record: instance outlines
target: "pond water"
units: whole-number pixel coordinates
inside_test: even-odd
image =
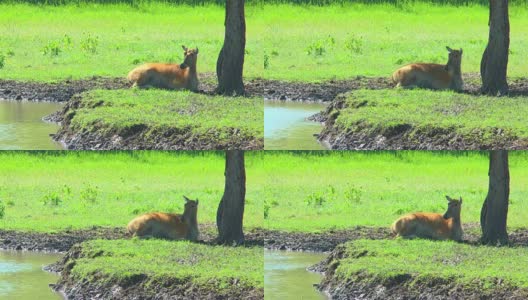
[[[61,109],[64,104],[44,102],[20,101],[10,101],[0,100],[0,150],[54,150],[63,149],[61,145],[55,142],[51,139],[50,134],[56,133],[59,127],[57,124],[45,122],[41,118]]]
[[[307,121],[306,118],[325,109],[325,104],[315,103],[309,103],[277,101],[264,101],[264,109],[265,113],[264,122],[264,128],[265,150],[323,150],[326,148],[319,143],[314,135],[320,133],[322,129],[321,124],[317,122]]]
[[[59,276],[42,270],[43,266],[48,265],[57,261],[61,255],[45,253],[25,251],[4,251],[0,250],[0,299],[33,300],[33,299],[44,300],[52,300],[63,299],[60,295],[52,291],[48,284],[57,282]]]
[[[314,253],[265,250],[264,257],[265,265],[264,269],[265,291],[265,299],[287,299],[320,300],[327,299],[324,295],[316,290],[313,284],[320,283],[321,279],[320,274],[307,271],[306,268],[323,260],[327,256],[322,253]]]

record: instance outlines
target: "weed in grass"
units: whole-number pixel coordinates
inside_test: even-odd
[[[43,198],[43,204],[46,205],[59,206],[63,201],[61,198],[60,194],[56,191],[49,191]]]
[[[361,198],[362,192],[361,187],[356,187],[352,185],[350,185],[345,189],[344,194],[344,196],[347,201],[347,203],[351,204],[351,205],[360,203],[361,202]]]
[[[4,56],[1,52],[0,55],[0,69],[2,69],[5,65],[5,61],[6,59],[5,54]]]
[[[345,49],[351,54],[360,54],[364,51],[362,50],[363,46],[363,38],[359,36],[353,34],[349,36],[348,36],[345,41]]]
[[[0,219],[3,219],[5,215],[5,206],[1,200],[0,201]]]
[[[309,45],[306,49],[307,54],[309,55],[320,56],[324,55],[327,51],[328,48],[328,50],[333,49],[336,43],[334,37],[330,36],[326,37],[328,38],[318,40]]]
[[[266,53],[264,53],[264,69],[268,69],[269,67],[270,62],[270,58],[268,54]]]
[[[268,202],[264,202],[264,219],[268,219],[269,215],[269,211],[271,207],[269,203]]]
[[[50,41],[43,47],[42,52],[42,53],[45,57],[46,55],[53,56],[58,56],[62,51],[61,46],[62,42],[58,41]]]
[[[85,205],[88,204],[93,204],[97,203],[98,194],[99,194],[98,188],[97,186],[93,186],[90,184],[88,184],[81,190],[80,195],[80,199]]]
[[[89,33],[86,37],[81,40],[80,45],[82,51],[89,54],[96,54],[97,52],[97,48],[99,44],[99,39],[97,36],[93,36]]]

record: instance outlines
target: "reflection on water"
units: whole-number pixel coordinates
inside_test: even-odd
[[[7,299],[28,300],[32,299],[45,300],[52,300],[63,299],[60,295],[54,292],[49,288],[48,284],[57,282],[58,276],[55,274],[49,273],[42,270],[43,266],[48,265],[58,260],[61,255],[44,253],[24,251],[0,251],[0,299]]]
[[[61,109],[62,104],[56,103],[46,103],[26,101],[6,101],[0,100],[0,150],[53,150],[62,149],[61,145],[53,141],[49,135],[58,131],[58,124],[49,123],[42,121],[43,117]]]
[[[312,253],[265,250],[265,268],[264,272],[265,286],[265,299],[299,299],[308,300],[312,299],[316,300],[327,299],[324,295],[318,292],[312,285],[321,281],[321,275],[319,274],[307,271],[306,268],[319,262],[325,258],[325,255],[320,253]]]
[[[265,101],[265,122],[264,126],[265,150],[322,150],[326,149],[322,145],[318,143],[314,135],[321,132],[322,127],[319,123],[304,120],[308,117],[323,110],[325,106],[324,104],[275,101]]]

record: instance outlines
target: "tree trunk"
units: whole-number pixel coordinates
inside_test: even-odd
[[[217,62],[217,69],[218,85],[216,91],[217,93],[227,95],[244,95],[245,91],[243,80],[243,69],[245,49],[245,35],[246,31],[244,7],[245,0],[226,0],[225,31],[224,43],[219,55]]]
[[[225,188],[224,193],[219,205],[217,213],[217,218],[218,236],[217,241],[222,244],[240,244],[244,243],[244,234],[242,229],[243,225],[243,219],[245,199],[245,186],[246,182],[244,160],[244,152],[240,150],[228,150],[226,153],[225,178]]]
[[[508,152],[504,150],[490,151],[489,175],[489,189],[481,211],[481,224],[482,234],[481,241],[483,244],[498,245],[496,244],[504,245],[508,243],[507,224],[507,217],[509,200],[509,177]]]
[[[509,38],[510,29],[508,11],[508,0],[490,0],[489,29],[489,40],[481,61],[481,66],[480,70],[482,81],[482,85],[481,92],[490,95],[505,95],[508,93],[507,74],[507,69],[510,39]]]

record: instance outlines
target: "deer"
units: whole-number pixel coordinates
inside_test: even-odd
[[[404,238],[427,238],[437,240],[448,240],[461,241],[463,233],[461,223],[460,215],[462,203],[462,197],[459,199],[453,199],[446,195],[446,199],[448,200],[448,209],[443,215],[436,213],[424,213],[420,212],[407,214],[401,217],[394,222],[391,227],[392,234]]]
[[[461,72],[461,62],[463,49],[458,50],[454,50],[446,46],[449,53],[448,57],[448,61],[446,65],[429,63],[414,63],[406,65],[396,70],[392,75],[392,80],[396,87],[410,88],[417,87],[438,90],[450,89],[458,92],[462,91],[463,83]]]
[[[161,213],[162,212],[147,213],[139,216],[130,221],[127,226],[128,231],[132,236],[140,238],[159,238],[173,240],[182,240],[197,241],[199,234],[197,219],[197,211],[199,200],[191,200],[185,196],[183,196],[185,203],[184,212],[183,214]]]
[[[184,89],[196,92],[198,89],[198,81],[196,63],[197,65],[197,57],[199,52],[198,48],[194,49],[190,49],[182,45],[184,52],[184,62],[180,64],[158,63],[147,63],[137,67],[130,71],[127,77],[128,81],[132,83],[132,87],[143,88],[156,88],[173,90]]]

